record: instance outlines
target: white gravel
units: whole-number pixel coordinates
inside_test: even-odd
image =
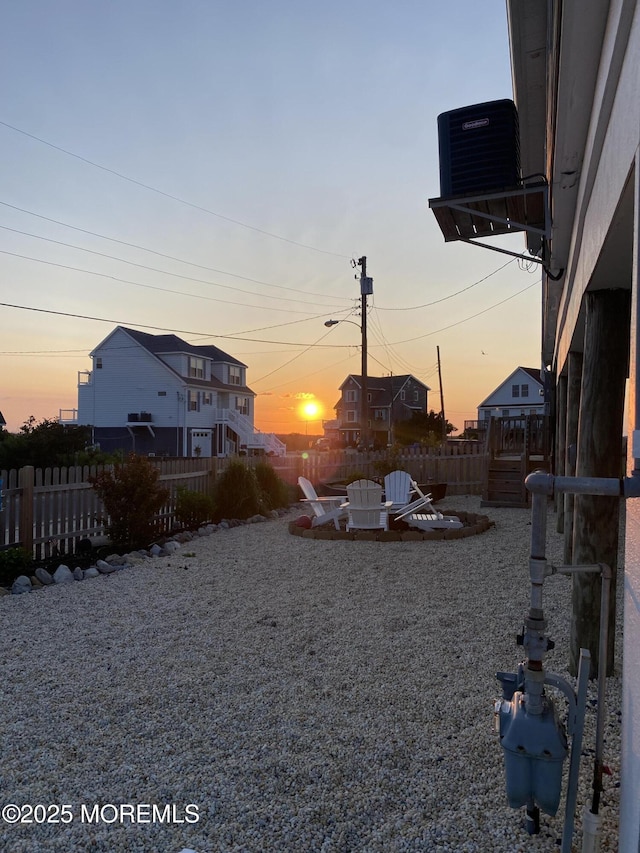
[[[555,819],[542,814],[541,834],[530,838],[522,828],[523,810],[513,811],[506,803],[502,750],[494,729],[493,703],[501,694],[495,671],[514,671],[523,655],[515,640],[528,605],[529,510],[480,508],[478,497],[449,498],[448,508],[486,513],[497,525],[482,535],[456,541],[378,543],[312,540],[288,534],[288,518],[222,531],[183,546],[180,553],[110,575],[0,600],[0,653],[2,686],[0,796],[3,803],[71,806],[57,816],[71,822],[0,825],[1,851],[140,851],[216,853],[220,851],[306,851],[386,853],[393,851],[558,851],[562,833],[565,796]],[[616,677],[608,680],[605,762],[610,769],[602,801],[603,851],[616,851],[620,753],[620,659]],[[554,576],[545,584],[545,611],[556,648],[546,659],[547,670],[567,676],[570,580]],[[580,812],[590,797],[596,707],[589,705],[573,850],[581,845]],[[555,513],[549,512],[548,558],[561,563],[562,539],[555,531]],[[102,810],[103,821],[88,822],[94,803]],[[150,808],[176,806],[160,821]]]

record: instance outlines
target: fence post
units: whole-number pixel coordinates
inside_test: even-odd
[[[33,530],[34,480],[34,466],[26,466],[20,469],[19,474],[20,504],[20,541],[23,548],[31,555],[33,551]]]

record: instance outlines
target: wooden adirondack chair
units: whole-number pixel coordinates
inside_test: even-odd
[[[348,503],[342,505],[348,511],[347,530],[360,529],[379,529],[388,530],[389,510],[393,501],[382,502],[382,487],[378,484],[368,480],[357,480],[347,486]]]
[[[318,526],[328,523],[333,522],[336,530],[340,530],[340,520],[347,518],[347,510],[341,506],[344,499],[340,496],[330,497],[322,497],[318,496],[311,482],[306,478],[299,476],[298,483],[305,497],[302,502],[308,503],[311,507],[314,513],[314,517],[312,520],[312,527]]]

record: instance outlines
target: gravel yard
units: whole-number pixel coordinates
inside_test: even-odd
[[[184,545],[178,553],[106,576],[0,599],[0,652],[3,700],[0,787],[2,803],[70,806],[63,811],[34,809],[31,824],[0,824],[0,849],[13,853],[141,851],[219,853],[442,851],[501,853],[560,850],[565,797],[555,818],[541,815],[541,834],[530,838],[523,829],[523,815],[506,804],[502,750],[494,728],[493,703],[501,695],[496,670],[514,671],[524,653],[515,643],[528,603],[529,510],[482,508],[478,497],[452,497],[447,507],[487,514],[496,526],[483,534],[452,542],[351,542],[314,540],[288,534],[288,521],[302,513],[298,507],[282,520],[233,528]],[[602,799],[603,851],[617,851],[621,659],[615,677],[608,680],[604,761],[610,769]],[[554,576],[545,583],[544,603],[549,633],[557,646],[546,658],[547,670],[567,677],[570,580]],[[581,808],[590,798],[596,707],[589,702],[573,850],[581,850]],[[562,559],[562,537],[555,532],[555,513],[549,512],[547,557],[558,564]],[[618,618],[618,657],[622,653]]]

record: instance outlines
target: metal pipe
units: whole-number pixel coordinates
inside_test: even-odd
[[[602,791],[604,724],[606,682],[609,610],[610,590],[612,571],[608,565],[602,564],[601,569],[601,576],[602,580],[599,643],[598,684],[595,757],[594,764],[592,814],[597,815],[599,810],[600,795]]]
[[[575,477],[555,476],[542,471],[534,471],[525,478],[525,485],[530,492],[551,496],[556,492],[567,492],[577,494],[619,496],[626,493],[627,482],[630,478],[621,479],[615,478],[583,477]]]
[[[546,561],[545,555],[546,539],[547,497],[541,493],[533,493],[532,498],[531,542],[530,555],[530,578],[531,586],[529,611],[525,621],[525,632],[524,641],[527,657],[524,673],[525,683],[525,699],[528,713],[536,715],[542,714],[544,707],[543,697],[544,693],[544,672],[543,659],[546,648],[545,631],[546,627],[542,603],[542,593]]]
[[[561,853],[571,853],[571,844],[573,836],[579,777],[579,768],[582,746],[588,682],[590,669],[590,652],[586,649],[580,649],[577,684],[578,688],[575,715],[575,728],[572,735],[571,752],[569,771],[567,781],[565,812],[565,821],[563,832]]]

